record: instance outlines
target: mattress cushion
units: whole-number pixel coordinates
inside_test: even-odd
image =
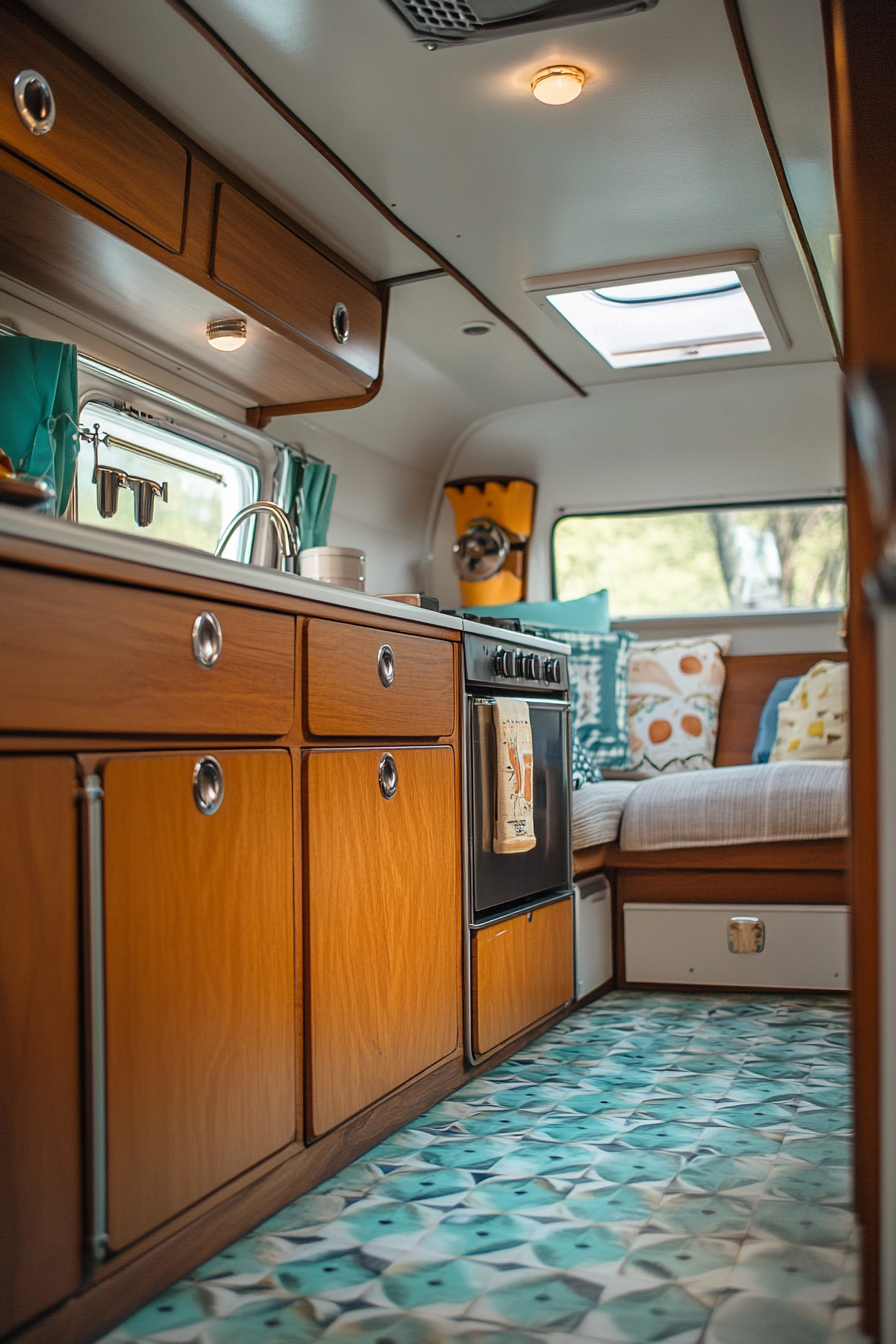
[[[842,837],[848,836],[848,761],[813,761],[741,766],[657,777],[639,784],[625,806],[619,845],[624,850],[651,850]]]
[[[629,797],[639,786],[635,783],[607,781],[585,785],[572,794],[572,842],[574,850],[584,849],[616,840],[624,808]]]

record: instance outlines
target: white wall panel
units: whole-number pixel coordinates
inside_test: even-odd
[[[591,389],[587,399],[564,400],[511,410],[488,418],[470,434],[448,472],[452,478],[486,474],[517,474],[537,480],[539,492],[530,561],[530,597],[536,601],[550,595],[550,529],[561,514],[684,504],[770,500],[842,489],[842,441],[839,370],[834,363],[824,363],[702,373],[686,378],[661,377]],[[430,589],[448,605],[456,604],[458,591],[450,566],[451,519],[449,505],[442,504],[435,532]]]

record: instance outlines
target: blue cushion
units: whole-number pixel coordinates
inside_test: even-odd
[[[571,645],[569,668],[574,730],[595,766],[623,770],[630,769],[632,764],[628,726],[628,651],[635,637],[625,630],[603,635],[572,630],[552,631],[553,636]]]
[[[776,740],[778,721],[778,708],[781,703],[787,700],[799,681],[800,677],[789,677],[778,680],[770,693],[761,713],[758,732],[752,754],[752,763],[768,763],[771,751]]]
[[[602,634],[607,634],[610,630],[609,602],[607,589],[603,589],[582,598],[568,601],[530,602],[522,601],[505,605],[480,606],[464,609],[471,614],[520,619],[523,624],[549,629],[558,628]]]

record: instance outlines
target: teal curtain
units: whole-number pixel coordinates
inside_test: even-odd
[[[65,511],[74,481],[79,442],[78,428],[77,346],[16,335],[0,337],[0,447],[9,456],[17,473],[47,480],[55,490],[55,511],[59,516]]]
[[[330,466],[324,462],[309,461],[304,466],[302,482],[303,503],[301,522],[301,545],[303,549],[325,545],[337,480]]]

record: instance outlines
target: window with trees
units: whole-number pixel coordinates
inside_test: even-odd
[[[553,530],[553,567],[556,596],[562,600],[574,599],[601,588],[608,588],[612,618],[765,610],[828,609],[844,605],[846,588],[845,505],[829,499],[782,504],[593,515],[568,515],[558,521]]]

